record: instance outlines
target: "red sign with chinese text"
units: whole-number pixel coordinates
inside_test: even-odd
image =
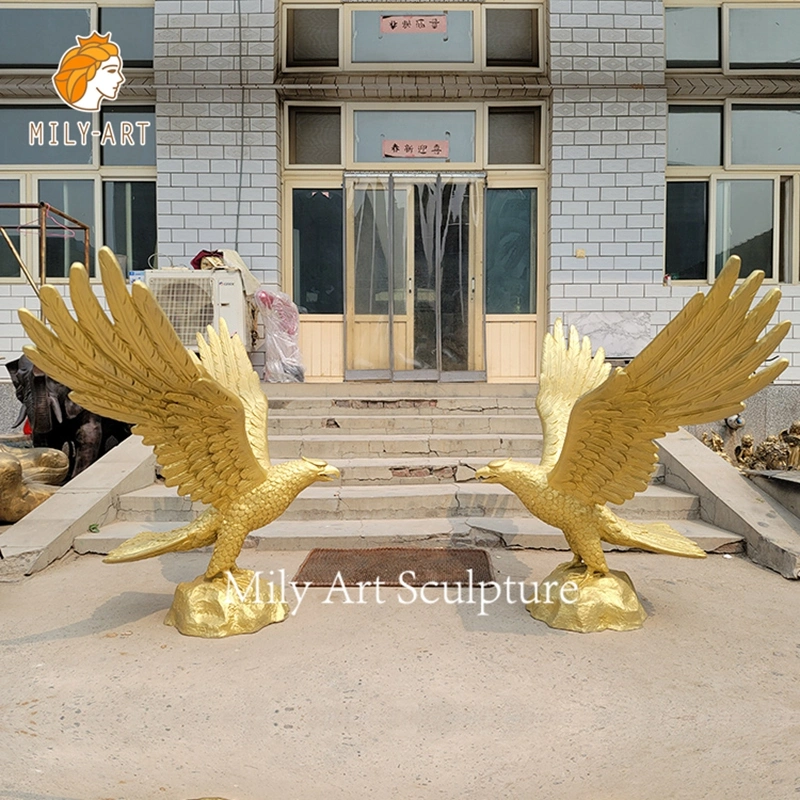
[[[411,158],[449,158],[449,140],[394,140],[384,139],[382,143],[382,157]]]
[[[403,15],[381,16],[380,21],[380,33],[384,34],[393,33],[447,33],[447,17],[444,13],[439,15]]]

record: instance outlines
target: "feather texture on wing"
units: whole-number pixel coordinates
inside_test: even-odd
[[[70,294],[77,319],[72,317],[58,291],[52,285],[41,288],[42,307],[52,331],[25,309],[19,310],[21,322],[34,345],[23,348],[30,359],[50,376],[70,387],[73,400],[95,413],[134,424],[134,432],[142,436],[145,443],[153,446],[169,486],[177,486],[180,493],[223,510],[231,500],[263,483],[268,465],[266,430],[267,403],[239,337],[229,338],[222,321],[220,338],[215,332],[201,347],[202,363],[185,348],[150,291],[138,281],[129,293],[113,252],[104,247],[99,252],[101,276],[113,322],[107,317],[91,289],[87,270],[78,263],[70,269]]]
[[[699,292],[642,352],[624,369],[617,369],[602,384],[580,397],[572,408],[561,453],[547,480],[552,487],[590,504],[622,503],[646,488],[656,464],[657,448],[654,440],[683,425],[710,422],[738,413],[744,408],[743,400],[772,382],[789,365],[785,358],[755,372],[788,332],[791,323],[784,320],[758,339],[777,307],[781,293],[773,288],[751,311],[750,306],[764,278],[763,272],[753,272],[733,293],[740,269],[740,259],[732,256],[706,296]]]
[[[542,422],[544,438],[541,466],[550,468],[555,465],[560,455],[567,429],[570,412],[576,401],[584,394],[599,386],[609,376],[610,366],[605,361],[603,348],[599,348],[592,358],[590,340],[585,336],[581,342],[574,326],[569,329],[569,346],[565,345],[562,320],[556,319],[553,334],[547,333],[544,338],[540,383],[536,401],[536,407]]]

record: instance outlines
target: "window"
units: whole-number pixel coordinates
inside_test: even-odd
[[[537,190],[529,188],[491,188],[486,190],[485,239],[486,314],[536,314],[536,290]]]
[[[756,270],[764,270],[767,280],[789,282],[798,280],[798,229],[800,210],[797,206],[800,172],[800,106],[770,102],[736,103],[730,100],[716,105],[670,105],[668,117],[668,147],[665,268],[673,280],[712,281],[732,254],[742,257],[742,277]]]
[[[386,110],[356,109],[353,114],[354,144],[353,161],[361,163],[418,164],[447,163],[474,163],[476,159],[476,111],[471,109],[452,110],[440,107],[420,111],[415,103],[412,110],[398,109],[396,105]],[[420,152],[420,147],[425,147],[425,152]],[[437,147],[441,154],[435,153]]]
[[[91,31],[91,13],[89,9],[60,9],[0,8],[0,28],[3,32],[3,46],[0,50],[0,67],[7,68],[19,67],[42,68],[57,68],[62,53],[76,44],[76,35],[87,36]]]
[[[20,233],[17,229],[20,223],[20,213],[18,209],[4,208],[0,207],[0,227],[4,228],[18,252],[20,248]],[[0,278],[17,277],[20,270],[17,262],[5,239],[0,236]],[[0,204],[11,203],[20,203],[20,181],[13,179],[0,179]]]
[[[291,106],[289,112],[289,163],[295,165],[336,165],[341,163],[341,110],[337,107],[324,106],[306,107]]]
[[[540,121],[541,111],[540,107],[513,106],[509,107],[490,107],[488,111],[488,164],[509,165],[541,164]]]
[[[127,271],[147,268],[147,259],[156,251],[155,114],[153,106],[115,105],[96,114],[84,114],[63,106],[32,104],[0,107],[0,202],[31,204],[47,203],[90,227],[90,270],[94,273],[94,256],[99,245],[108,244],[120,257],[121,264]],[[84,233],[61,228],[54,217],[46,239],[46,277],[64,279],[72,262],[85,260]],[[9,232],[24,262],[34,274],[39,275],[38,235],[32,225],[21,233],[16,227],[38,219],[36,209],[0,209],[0,219],[13,224]],[[20,280],[20,269],[4,241],[0,243],[0,278]]]
[[[119,45],[126,68],[153,68],[154,36],[154,7],[100,7],[99,12],[99,33],[111,31],[115,42]]]
[[[111,31],[115,42],[120,46],[125,67],[132,68],[142,67],[151,68],[153,59],[154,21],[154,9],[152,4],[139,6],[107,7],[89,4],[84,7],[57,8],[52,6],[39,8],[0,8],[0,31],[4,31],[3,46],[0,52],[0,69],[55,69],[63,53],[76,44],[75,36],[87,36],[94,30],[104,33]]]
[[[287,9],[287,35],[286,66],[290,68],[306,68],[339,67],[339,9],[335,7],[302,7]]]
[[[151,106],[121,106],[115,105],[101,111],[101,128],[105,133],[109,126],[114,138],[101,147],[101,163],[105,166],[156,166],[156,135],[155,108]]]
[[[800,5],[777,5],[751,2],[747,3],[721,3],[717,5],[705,5],[672,7],[665,8],[666,61],[668,69],[697,70],[719,70],[730,74],[774,72],[790,73],[800,69]]]
[[[537,9],[531,8],[503,7],[487,7],[485,20],[486,63],[487,67],[536,67],[539,63],[539,14]]]
[[[339,188],[294,188],[292,192],[292,238],[291,245],[293,272],[293,298],[301,313],[322,314],[343,314],[343,190]]]
[[[125,181],[117,180],[103,182],[104,243],[117,255],[119,263],[126,275],[133,270],[143,270],[149,268],[148,260],[156,251],[157,226],[156,213],[156,184],[152,181]]]
[[[415,3],[382,4],[362,3],[284,5],[282,55],[283,69],[290,71],[344,70],[349,71],[380,70],[397,71],[402,64],[402,70],[427,70],[439,66],[453,70],[541,71],[543,4],[507,4],[482,7],[476,3],[448,3],[440,7]]]
[[[90,224],[94,222],[94,181],[90,179],[43,179],[38,181],[38,190],[39,200],[48,203],[71,217]],[[70,265],[76,261],[83,262],[85,257],[85,243],[82,231],[53,230],[54,226],[48,226],[48,235],[46,253],[46,276],[60,278],[67,277]],[[93,265],[96,248],[96,242],[92,236],[91,242],[90,259]]]
[[[668,166],[712,166],[722,164],[722,106],[708,106],[692,105],[690,106],[670,106],[668,118]]]
[[[668,68],[717,68],[721,66],[719,34],[720,28],[720,9],[706,7],[688,8],[665,8],[666,63]]]

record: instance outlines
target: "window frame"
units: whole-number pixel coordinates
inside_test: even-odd
[[[401,1],[393,4],[370,2],[321,2],[317,0],[292,0],[281,4],[281,32],[279,73],[289,75],[306,73],[411,72],[477,72],[495,74],[544,74],[547,66],[545,26],[546,19],[544,2],[529,2],[493,0],[489,8],[518,8],[535,10],[537,17],[537,28],[539,63],[537,67],[517,66],[486,66],[486,6],[475,2],[441,3]],[[469,11],[472,15],[473,40],[472,45],[473,57],[471,62],[404,62],[400,65],[380,62],[352,62],[353,11],[376,11],[391,11],[416,13],[447,10],[458,11]],[[339,67],[288,67],[288,9],[303,8],[339,8]]]
[[[284,175],[282,193],[282,208],[286,209],[282,217],[282,253],[281,290],[294,300],[294,283],[295,277],[293,231],[293,190],[298,189],[330,189],[343,190],[343,167],[331,169],[327,167],[318,169],[315,175],[294,173],[290,175]],[[344,322],[344,313],[338,314],[301,314],[301,320],[325,322]],[[342,288],[344,296],[345,277],[343,269],[342,280]],[[346,207],[343,211],[343,219],[346,219]],[[344,266],[345,256],[343,252],[342,257]]]
[[[799,105],[796,99],[759,98],[740,97],[732,99],[720,100],[671,98],[668,102],[668,115],[670,106],[701,106],[718,105],[723,107],[722,131],[723,141],[723,161],[721,165],[703,166],[666,166],[665,183],[678,182],[707,181],[708,188],[707,279],[675,280],[677,285],[706,285],[716,281],[715,269],[717,226],[717,193],[719,180],[772,180],[774,184],[773,199],[773,253],[772,276],[763,282],[772,285],[800,283],[800,193],[800,165],[734,165],[730,164],[731,142],[731,107],[734,103],[738,105]],[[791,225],[791,250],[788,280],[781,280],[780,269],[780,242],[787,224]],[[790,219],[782,220],[780,197],[781,178],[790,178],[793,186]],[[665,212],[663,234],[666,243],[667,220]],[[664,254],[664,270],[666,275],[666,251],[665,247]]]
[[[796,0],[770,0],[766,2],[720,2],[720,0],[666,0],[665,13],[667,8],[718,8],[720,12],[719,44],[720,66],[699,68],[666,66],[666,71],[669,75],[706,74],[721,74],[729,77],[776,76],[791,76],[800,77],[800,69],[773,68],[767,69],[735,69],[730,67],[730,10],[735,9],[744,9],[749,8],[761,10],[795,8],[800,11],[800,2]]]

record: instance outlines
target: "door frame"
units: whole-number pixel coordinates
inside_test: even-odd
[[[485,171],[429,169],[412,171],[406,170],[344,171],[343,178],[345,210],[344,217],[345,267],[344,286],[344,380],[389,380],[395,382],[486,382],[485,333],[482,214],[486,176]],[[466,183],[474,187],[469,196],[470,217],[467,227],[469,239],[468,312],[467,333],[469,360],[471,364],[481,364],[483,369],[441,370],[441,273],[437,270],[436,278],[437,326],[438,357],[436,369],[396,369],[397,350],[395,343],[397,332],[393,302],[387,302],[387,316],[382,316],[387,328],[389,368],[353,369],[348,367],[349,352],[348,343],[355,335],[354,327],[358,320],[354,310],[355,268],[355,254],[353,238],[350,232],[354,224],[353,207],[349,194],[358,179],[365,181],[385,182],[387,191],[395,192],[398,187],[407,189],[409,217],[406,221],[406,278],[403,290],[407,292],[404,324],[406,345],[405,353],[413,356],[415,284],[413,270],[414,237],[413,188],[416,182],[446,181]],[[393,201],[389,206],[390,253],[394,251]],[[396,285],[390,263],[387,284],[390,288]],[[471,220],[479,220],[480,226],[473,225]]]

